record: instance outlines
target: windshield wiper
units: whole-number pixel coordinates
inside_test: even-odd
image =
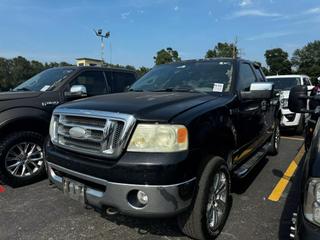
[[[134,92],[144,92],[144,90],[142,89],[133,89],[131,88],[127,91]]]
[[[195,90],[196,89],[188,88],[164,88],[162,89],[156,89],[151,91],[154,92],[188,92],[199,93],[203,93],[203,92]]]
[[[14,89],[14,91],[30,91],[32,90],[25,87],[21,87],[23,88]]]

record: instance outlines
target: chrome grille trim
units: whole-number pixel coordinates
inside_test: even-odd
[[[112,158],[117,158],[123,151],[128,141],[136,121],[132,115],[120,113],[100,111],[80,109],[58,108],[53,113],[53,120],[57,123],[54,131],[57,137],[56,139],[52,141],[54,145],[77,152],[96,156]],[[78,127],[84,130],[84,135],[75,137],[70,135],[69,130],[74,127]],[[71,122],[67,121],[71,118]]]

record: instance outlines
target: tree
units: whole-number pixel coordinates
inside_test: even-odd
[[[269,68],[269,74],[271,75],[290,74],[292,73],[291,66],[292,68],[292,64],[288,58],[288,53],[283,50],[280,48],[276,48],[267,50],[266,51],[264,55],[266,59],[266,62]]]
[[[49,63],[44,64],[38,61],[34,60],[29,61],[25,57],[19,56],[12,59],[0,58],[0,91],[6,91],[17,86],[17,85],[44,70],[48,68],[62,66],[70,66],[72,65],[66,62],[55,63],[57,62]]]
[[[206,54],[205,57],[206,58],[223,57],[237,57],[238,55],[238,49],[233,43],[229,43],[231,44],[225,42],[225,43],[220,42],[213,48],[215,49],[209,49]]]
[[[168,63],[180,61],[181,59],[177,51],[172,49],[173,48],[167,47],[169,48],[163,49],[157,52],[157,54],[154,58],[155,62],[156,65]]]
[[[149,71],[150,71],[150,68],[148,68],[143,66],[138,69],[137,70],[138,77],[141,77]]]
[[[316,83],[316,79],[320,76],[320,41],[318,40],[313,42],[307,44],[307,45],[300,49],[295,50],[293,54],[292,61],[293,65],[296,70],[297,73],[301,74],[305,74],[309,75],[312,79],[313,82]]]

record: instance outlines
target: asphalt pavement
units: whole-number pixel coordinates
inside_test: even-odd
[[[189,239],[182,235],[178,229],[174,219],[140,219],[118,215],[114,216],[107,216],[91,209],[85,209],[81,204],[66,197],[57,189],[49,185],[48,179],[31,185],[14,189],[7,186],[0,186],[0,239],[48,239],[52,240],[61,239],[104,239],[108,240],[123,239],[151,239]],[[270,201],[269,197],[284,176],[290,164],[296,157],[303,143],[301,137],[283,137],[281,141],[281,152],[276,156],[267,158],[259,164],[249,176],[242,180],[233,181],[232,206],[225,228],[217,240],[258,240],[289,239],[289,231],[292,214],[295,210],[297,199],[297,187],[299,176],[299,171],[293,178],[287,179],[288,184],[281,193],[278,201]]]

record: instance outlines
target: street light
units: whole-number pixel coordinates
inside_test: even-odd
[[[97,32],[94,28],[94,31],[97,37],[100,38],[101,42],[101,59],[103,64],[104,62],[104,47],[105,47],[104,43],[104,39],[106,39],[110,37],[110,33],[109,31],[104,34],[103,35],[103,31],[102,29],[98,29]]]

